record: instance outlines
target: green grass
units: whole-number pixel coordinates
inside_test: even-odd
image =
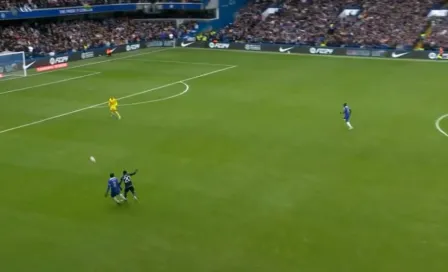
[[[3,271],[109,271],[228,272],[321,271],[326,272],[413,271],[445,271],[448,266],[448,167],[448,139],[434,128],[435,119],[448,111],[448,94],[443,79],[448,71],[444,64],[401,61],[379,61],[286,55],[245,54],[233,52],[174,49],[9,81],[0,81],[0,92],[49,83],[95,72],[102,74],[7,94],[0,96],[1,131],[104,102],[111,95],[121,97],[222,69],[227,66],[168,62],[174,61],[237,65],[238,67],[187,81],[190,89],[185,95],[164,101],[120,108],[123,120],[110,119],[107,108],[94,108],[0,134],[2,189],[0,193],[0,258]],[[134,181],[142,202],[116,206],[104,193],[109,172],[119,173],[124,169],[141,169]],[[124,104],[164,98],[182,92],[185,86],[176,84],[119,101]],[[343,102],[348,102],[353,110],[354,131],[348,131],[339,114]],[[97,158],[96,165],[87,160],[92,155]],[[448,119],[441,125],[448,130]]]

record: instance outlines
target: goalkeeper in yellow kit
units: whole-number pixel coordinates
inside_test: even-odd
[[[115,116],[119,119],[121,119],[121,115],[119,113],[117,109],[118,105],[118,102],[116,98],[114,97],[110,97],[108,103],[109,107],[111,115],[111,116]]]

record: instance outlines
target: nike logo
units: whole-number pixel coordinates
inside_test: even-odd
[[[24,68],[26,70],[33,65],[36,61],[33,61],[33,62],[27,65],[25,63]]]
[[[187,47],[195,42],[186,43],[182,42],[181,45],[181,47]]]
[[[405,55],[409,53],[410,52],[400,53],[398,54],[394,52],[392,54],[393,59],[394,58],[398,58]]]
[[[294,48],[295,47],[284,48],[280,47],[279,50],[279,52],[286,52]]]

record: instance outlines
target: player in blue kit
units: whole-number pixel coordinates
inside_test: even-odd
[[[352,125],[350,124],[350,120],[351,114],[352,112],[347,103],[344,103],[343,106],[343,111],[344,112],[340,113],[344,115],[344,121],[345,121],[347,125],[350,130],[353,129]]]
[[[105,195],[105,197],[107,197],[110,190],[110,192],[111,196],[117,204],[121,204],[125,198],[124,197],[121,193],[120,184],[119,186],[119,181],[112,172],[108,181],[108,186]]]

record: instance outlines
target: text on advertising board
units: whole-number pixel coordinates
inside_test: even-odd
[[[131,45],[127,45],[126,47],[126,51],[131,51],[140,49],[140,44],[133,44]]]
[[[310,53],[313,54],[332,54],[334,50],[335,49],[323,48],[317,48],[311,47],[309,50]]]
[[[58,64],[60,63],[64,63],[68,61],[69,59],[69,57],[67,56],[63,56],[59,57],[53,57],[49,59],[49,63],[52,65]]]
[[[84,59],[93,58],[94,56],[94,52],[90,51],[91,52],[87,52],[81,53],[81,58]]]
[[[428,54],[428,58],[434,60],[438,59],[438,54],[434,52],[432,52]],[[448,59],[448,53],[444,53],[443,55],[442,53],[441,59],[445,59],[444,60]]]
[[[254,51],[261,51],[261,45],[247,44],[245,46],[245,50]]]
[[[171,47],[169,46],[173,47],[175,42],[173,40],[169,40],[167,41],[151,41],[146,43],[146,47]]]
[[[209,45],[210,48],[226,49],[228,49],[230,46],[230,44],[224,43],[216,43],[210,42]]]

